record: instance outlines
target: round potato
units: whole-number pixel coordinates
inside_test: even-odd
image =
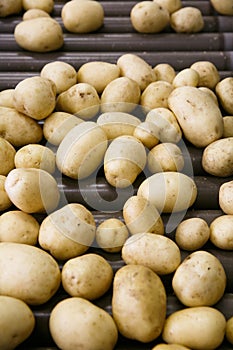
[[[89,301],[79,297],[71,297],[61,301],[52,309],[49,320],[49,330],[54,341],[58,347],[64,350],[68,350],[82,348],[91,350],[98,349],[113,350],[116,344],[118,337],[118,331],[115,323],[112,317],[103,309],[95,305]]]
[[[213,7],[219,14],[226,15],[233,15],[233,10],[232,1],[230,0],[210,0],[210,2]]]
[[[5,176],[15,167],[14,160],[14,159],[16,152],[15,148],[9,142],[3,138],[0,137],[0,175],[4,175]]]
[[[225,336],[226,334],[226,339],[232,344],[233,344],[233,316],[231,317],[227,320],[226,327]]]
[[[150,83],[142,93],[140,103],[148,113],[151,110],[160,107],[168,108],[168,98],[171,93],[173,89],[173,85],[165,81],[156,81],[151,83]]]
[[[182,3],[181,0],[152,0],[161,6],[166,8],[168,10],[169,14],[170,14],[176,11],[182,7]]]
[[[194,86],[194,87],[198,86],[199,79],[199,75],[198,72],[193,69],[189,68],[186,68],[177,73],[172,82],[172,84],[174,87],[175,88],[182,86]]]
[[[232,100],[233,88],[233,77],[228,77],[224,79],[223,79],[217,83],[217,84],[215,87],[215,91],[217,96],[219,100],[221,105],[226,112],[230,114],[233,114],[233,104]]]
[[[5,183],[5,190],[11,201],[17,208],[27,213],[42,213],[49,212],[55,209],[59,203],[60,197],[60,193],[58,188],[57,183],[53,176],[46,171],[41,169],[31,168],[18,168],[14,169],[7,175]]]
[[[233,215],[233,181],[227,181],[220,186],[219,191],[219,205],[222,211],[226,214]]]
[[[50,16],[46,11],[39,9],[35,8],[31,8],[33,9],[30,9],[24,12],[23,17],[23,21],[32,19],[40,17],[50,17]]]
[[[149,268],[142,265],[125,265],[116,272],[113,282],[112,311],[113,316],[119,331],[124,337],[146,343],[158,338],[162,331],[166,315],[166,292],[163,284],[158,275]]]
[[[192,349],[188,348],[185,346],[178,344],[169,344],[162,343],[158,344],[151,349],[154,350],[190,350]]]
[[[204,27],[204,20],[202,14],[202,12],[198,8],[190,6],[186,6],[179,9],[171,14],[170,19],[170,25],[173,30],[178,33],[196,33],[201,31]]]
[[[11,207],[12,203],[5,189],[6,176],[2,175],[0,175],[0,211],[3,211]]]
[[[88,0],[84,1],[76,0],[71,1],[67,1],[62,8],[61,15],[64,26],[69,32],[76,33],[88,33],[96,31],[103,25],[104,19],[104,10],[102,5],[97,1],[90,1]]]
[[[75,68],[72,65],[65,62],[59,61],[54,61],[48,63],[44,65],[40,73],[41,77],[49,79],[53,81],[56,87],[56,91],[58,95],[59,94],[69,89],[69,88],[77,83],[77,76]]]
[[[38,143],[41,141],[43,134],[42,129],[38,123],[34,120],[26,115],[19,112],[12,108],[0,107],[0,116],[1,122],[0,129],[0,133],[4,139],[11,143],[15,147],[20,147],[25,145],[29,143]]]
[[[1,316],[0,323],[0,348],[6,350],[11,350],[16,348],[27,339],[28,339],[34,329],[35,325],[35,319],[34,315],[32,311],[26,303],[16,298],[8,296],[2,295],[0,297],[0,312]]]
[[[141,196],[132,196],[124,203],[123,210],[123,217],[127,227],[129,229],[130,233],[134,235],[134,234],[144,232],[148,232],[156,234],[163,235],[164,233],[164,226],[163,221],[156,207],[149,201],[145,198]]]
[[[173,289],[177,297],[184,305],[192,307],[193,306],[211,306],[218,302],[222,297],[224,293],[226,285],[226,273],[220,261],[212,254],[206,251],[199,250],[188,255],[178,267],[173,275],[172,284]]]
[[[22,0],[22,2],[24,10],[35,9],[40,9],[48,13],[51,13],[54,7],[54,0]]]
[[[57,150],[56,157],[56,163],[59,170],[68,177],[76,179],[82,179],[92,174],[100,165],[104,157],[108,144],[107,136],[103,129],[96,123],[88,120],[87,122],[79,124],[68,132],[61,142]]]
[[[129,233],[128,229],[124,223],[119,219],[115,218],[111,218],[105,220],[99,224],[96,230],[96,241],[99,247],[101,247],[103,250],[111,253],[120,252],[124,243],[128,237]]]
[[[7,89],[0,91],[0,106],[5,107],[14,108],[13,96],[14,94],[14,89]]]
[[[106,293],[109,289],[111,285],[113,278],[113,270],[110,264],[104,258],[97,254],[91,253],[68,260],[63,266],[61,274],[62,282],[63,287],[67,293],[71,296],[76,297],[81,297],[90,300],[94,300],[100,297]]]
[[[227,215],[222,215],[213,220],[210,225],[210,241],[217,247],[221,249],[228,250],[233,250],[233,215],[229,215],[225,214]]]
[[[223,116],[223,137],[225,138],[229,137],[233,137],[233,116]]]
[[[162,335],[164,341],[168,343],[178,343],[191,349],[204,350],[210,350],[218,348],[223,341],[225,332],[226,322],[224,315],[218,310],[212,307],[204,306],[199,307],[191,307],[176,311],[170,315],[166,319]],[[206,332],[202,332],[204,328]]]
[[[41,120],[45,118],[52,113],[55,107],[56,103],[56,89],[55,85],[51,80],[37,76],[33,76],[35,77],[26,78],[18,83],[15,88],[14,97],[13,95],[14,102],[14,106],[16,110],[32,118],[32,119]]]
[[[167,213],[183,211],[188,209],[195,202],[197,195],[197,188],[194,180],[190,177],[182,173],[178,172],[160,172],[150,176],[141,183],[137,191],[137,195],[142,196],[154,204],[157,209],[161,212]]]
[[[14,32],[14,36],[17,44],[22,48],[29,51],[36,52],[48,52],[56,50],[62,47],[64,41],[62,28],[57,21],[50,17],[39,17],[28,20],[19,22],[15,27]]]
[[[61,278],[60,270],[58,264],[51,255],[37,247],[26,244],[9,242],[0,242],[0,269],[5,272],[0,275],[0,294],[11,296],[22,300],[30,305],[40,305],[46,303],[56,292],[60,286]]]
[[[60,260],[67,260],[80,255],[87,251],[92,244],[95,237],[96,225],[92,213],[83,205],[76,203],[70,203],[55,211],[46,217],[42,222],[40,226],[38,240],[41,247],[50,252],[51,255]]]
[[[10,15],[18,14],[22,9],[22,0],[2,0],[1,2],[0,13],[0,17],[6,17]]]
[[[168,24],[169,24],[170,18],[168,10],[164,7],[161,6],[155,2],[151,1],[141,1],[134,5],[131,10],[130,15],[131,23],[133,27],[137,32],[144,33],[157,33],[163,31]]]
[[[108,62],[96,61],[91,61],[93,62],[88,62],[82,65],[77,72],[77,79],[78,83],[87,83],[93,86],[96,90],[98,94],[101,94],[107,85],[112,81],[120,77],[120,71],[119,67],[115,64],[113,64]]]
[[[168,83],[172,83],[172,82],[176,75],[176,71],[175,70],[170,64],[166,63],[159,63],[152,69],[155,71],[157,78],[157,80],[167,81]],[[165,0],[161,0],[163,1]]]
[[[39,224],[37,220],[33,216],[22,211],[17,210],[14,210],[3,213],[0,217],[0,242],[11,242],[27,244],[32,245],[36,245],[37,243],[39,232]]]
[[[177,226],[175,233],[175,240],[178,246],[182,249],[189,251],[193,251],[202,248],[209,239],[210,235],[210,230],[209,226],[205,220],[201,218],[195,217],[194,218],[190,218],[183,221]]]
[[[216,85],[219,81],[220,79],[220,75],[217,68],[212,62],[208,61],[195,61],[189,68],[195,70],[198,74],[199,75],[199,79],[198,86],[202,87],[206,87],[210,89],[214,89]]]
[[[180,251],[178,247],[175,242],[168,237],[148,232],[143,232],[141,233],[135,234],[126,240],[122,249],[122,257],[125,263],[128,264],[142,265],[150,268],[159,275],[166,275],[174,272],[181,263],[181,256]]]

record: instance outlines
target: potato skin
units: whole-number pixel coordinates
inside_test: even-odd
[[[233,241],[232,237],[233,223],[233,215],[220,215],[220,216],[216,218],[211,222],[210,227],[210,240],[214,245],[220,249],[229,250],[229,251],[233,250]]]
[[[7,16],[19,13],[22,9],[22,0],[2,0],[1,3],[0,13],[0,17],[7,17]]]
[[[203,17],[201,12],[198,8],[190,6],[186,6],[188,7],[183,7],[172,13],[170,17],[170,24],[173,29],[178,33],[194,33],[199,32],[203,29],[204,25],[204,22]]]
[[[217,84],[215,87],[215,91],[217,96],[219,100],[221,105],[226,112],[232,115],[233,115],[233,104],[232,100],[233,90],[233,77],[228,77],[224,79],[223,79],[217,83]]]
[[[233,181],[226,181],[220,186],[219,191],[219,205],[222,211],[226,214],[233,215]]]
[[[16,152],[15,148],[9,142],[3,138],[0,137],[0,175],[4,175],[5,176],[15,167],[14,160],[14,159]]]
[[[0,211],[3,211],[11,207],[12,203],[5,189],[6,176],[2,175],[0,175]]]

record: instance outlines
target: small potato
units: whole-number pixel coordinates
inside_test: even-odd
[[[106,293],[109,289],[111,285],[113,278],[113,270],[110,264],[107,260],[97,254],[91,253],[89,254],[85,254],[82,256],[76,257],[67,261],[63,266],[61,274],[62,282],[63,287],[67,293],[71,296],[76,297],[81,297],[90,300],[94,300],[100,297]]]
[[[14,159],[16,152],[15,148],[9,142],[3,138],[0,137],[0,175],[4,175],[5,176],[15,167],[14,163]]]
[[[35,326],[35,319],[34,315],[32,311],[26,303],[21,300],[8,296],[0,295],[0,312],[1,316],[0,323],[0,348],[6,350],[11,350],[17,348],[18,345],[22,344],[25,340],[29,338],[33,331]]]
[[[1,136],[9,142],[15,147],[20,147],[25,145],[29,143],[39,143],[43,137],[42,129],[38,123],[34,120],[26,115],[19,112],[12,108],[0,107],[0,120],[1,118],[0,132]]]
[[[167,9],[169,13],[170,14],[176,11],[182,7],[182,3],[181,0],[152,0],[161,6]]]
[[[227,215],[222,215],[213,220],[210,225],[210,241],[217,247],[221,249],[228,250],[233,250],[233,215],[231,215],[225,214]]]
[[[17,169],[13,169],[7,176],[5,183],[5,190],[11,201],[17,208],[27,213],[42,213],[49,212],[55,209],[59,203],[60,195],[56,180],[47,172],[41,169],[31,168],[19,168]]]
[[[189,251],[193,251],[202,248],[209,239],[210,235],[210,230],[209,226],[205,220],[201,218],[195,217],[194,218],[190,218],[183,221],[179,224],[178,225],[175,232],[175,240],[179,247],[182,249]]]
[[[56,105],[56,110],[65,112],[77,115],[79,117],[84,120],[90,120],[98,113],[100,105],[100,99],[95,88],[89,84],[85,83],[79,83],[72,86],[67,90],[58,95]]]
[[[232,157],[233,147],[233,137],[226,138],[220,139],[208,145],[204,150],[202,156],[202,166],[205,171],[210,174],[215,176],[224,177],[233,176],[233,161]]]
[[[132,136],[124,135],[116,138],[111,142],[106,151],[104,157],[104,171],[106,179],[112,186],[119,188],[124,188],[129,186],[133,184],[137,177],[143,170],[146,164],[146,153],[144,145],[137,139]]]
[[[144,121],[137,125],[135,129],[134,128],[133,136],[140,140],[146,148],[150,149],[157,145],[159,143],[158,134],[159,136],[159,131],[157,127],[154,123],[148,121]]]
[[[52,113],[55,107],[56,103],[56,89],[55,85],[51,80],[37,76],[33,76],[35,77],[26,78],[17,84],[15,88],[14,97],[13,95],[14,102],[14,106],[16,110],[36,120],[41,120],[45,118]]]
[[[191,349],[202,350],[209,350],[216,349],[220,346],[224,339],[226,323],[224,315],[218,310],[212,307],[203,306],[201,307],[191,307],[176,311],[170,315],[166,319],[162,335],[163,340],[168,343],[177,343]],[[204,328],[206,332],[202,332]]]
[[[104,114],[104,112],[122,112],[129,113],[134,110],[137,105],[139,104],[141,95],[141,91],[139,85],[133,80],[129,78],[125,77],[120,77],[115,79],[108,84],[103,91],[101,97],[101,110]]]
[[[222,264],[219,259],[212,254],[206,251],[198,250],[187,256],[178,267],[173,275],[172,284],[173,289],[177,297],[184,305],[192,307],[193,306],[211,306],[217,303],[222,297],[224,293],[226,285],[226,274]]]
[[[15,27],[14,32],[14,37],[17,44],[22,48],[29,51],[36,52],[49,52],[54,51],[62,47],[64,42],[62,27],[60,25],[57,21],[50,17],[38,17],[28,20],[19,22]]]
[[[204,20],[201,12],[198,8],[190,6],[186,6],[188,7],[183,7],[172,13],[170,17],[170,25],[173,30],[178,33],[196,33],[201,31],[204,27]]]
[[[194,180],[190,177],[182,173],[178,172],[160,172],[150,176],[141,183],[137,191],[137,195],[142,196],[154,204],[157,209],[161,212],[167,213],[176,212],[182,211],[187,209],[192,206],[196,199],[197,195],[197,188]]]
[[[73,128],[77,125],[84,121],[80,118],[72,114],[64,112],[54,112],[48,116],[44,121],[43,128],[43,133],[46,140],[53,145],[58,146],[64,138],[67,133]]]
[[[233,116],[224,116],[223,119],[223,137],[225,138],[229,137],[233,137]]]
[[[233,77],[228,77],[219,81],[215,87],[215,91],[217,96],[219,100],[221,105],[226,112],[230,114],[233,114],[233,104],[232,100],[233,92]]]
[[[52,61],[54,62],[50,62],[43,66],[42,71],[41,69],[40,75],[41,77],[49,79],[53,81],[56,86],[56,90],[57,94],[59,94],[69,89],[69,88],[77,83],[77,76],[75,68],[72,65],[65,62],[59,61]]]
[[[91,61],[93,62],[88,62],[82,65],[77,72],[77,82],[80,83],[87,83],[93,86],[96,90],[98,94],[101,94],[107,85],[112,81],[120,77],[120,71],[119,67],[115,64],[109,63],[110,62],[95,61]]]
[[[56,292],[60,286],[61,276],[59,266],[53,257],[41,249],[37,247],[25,244],[9,242],[0,242],[0,269],[5,272],[0,274],[0,294],[14,297],[24,301],[25,302],[30,305],[40,305],[46,303]]]
[[[12,203],[5,189],[6,176],[2,175],[0,175],[0,211],[3,211],[11,207]]]
[[[199,78],[199,74],[195,70],[190,68],[186,68],[177,73],[172,82],[172,85],[176,88],[180,86],[194,86],[194,87],[198,86]]]
[[[59,348],[64,350],[79,349],[87,349],[92,350],[96,349],[113,350],[116,344],[118,337],[118,331],[115,323],[110,314],[102,308],[95,305],[91,302],[82,298],[76,297],[71,297],[61,301],[52,309],[49,320],[49,330],[54,341]]]
[[[216,85],[219,81],[220,79],[220,75],[217,68],[212,62],[208,61],[196,61],[189,67],[192,69],[196,71],[199,75],[199,79],[198,86],[202,87],[206,87],[212,89],[214,89]]]
[[[198,86],[198,89],[208,94],[213,100],[217,106],[219,106],[218,99],[216,95],[213,90],[212,90],[209,88],[204,86],[200,86],[199,88]]]
[[[50,252],[51,255],[60,260],[67,260],[85,253],[92,244],[95,237],[96,225],[92,213],[82,205],[77,203],[70,203],[56,210],[45,218],[40,225],[38,241],[42,248]]]
[[[226,326],[226,330],[225,332],[226,338],[228,341],[229,342],[232,344],[233,344],[233,316],[231,317],[227,320]]]
[[[161,343],[157,345],[152,348],[152,350],[190,350],[192,349],[188,348],[185,346],[178,344],[169,344]]]
[[[155,2],[151,1],[141,1],[134,5],[131,10],[130,15],[131,22],[133,27],[137,32],[144,33],[157,33],[163,31],[169,23],[170,18],[168,10],[164,7],[161,6]]]
[[[24,12],[23,17],[23,21],[32,19],[40,17],[50,17],[50,16],[46,11],[36,8],[32,8]]]
[[[219,205],[222,211],[226,214],[233,215],[233,181],[228,181],[220,185],[219,192]]]
[[[111,218],[105,220],[98,225],[96,232],[96,241],[99,247],[101,247],[103,250],[111,253],[120,252],[124,243],[128,237],[129,233],[128,229],[124,223],[120,220],[116,218]]]
[[[157,64],[153,69],[155,71],[157,78],[157,80],[163,81],[167,81],[168,83],[172,83],[172,82],[176,75],[176,71],[175,70],[170,64],[166,63],[159,63],[161,64]]]
[[[88,1],[72,0],[74,1],[69,1],[63,5],[61,13],[62,20],[65,28],[70,32],[75,33],[90,33],[98,30],[103,25],[104,19],[104,10],[102,5],[97,1]]]
[[[155,108],[162,107],[167,108],[168,106],[168,98],[171,93],[173,89],[173,85],[165,81],[157,81],[149,84],[143,92],[142,91],[140,103],[144,108],[144,109],[148,111],[153,109]]]
[[[151,173],[155,173],[163,171],[180,171],[183,169],[184,165],[184,157],[180,148],[176,144],[172,143],[160,143],[151,149],[149,153],[148,152],[147,161],[148,169],[149,169]]]
[[[1,0],[0,15],[0,17],[6,17],[10,15],[18,14],[22,9],[22,0]]]
[[[35,9],[40,9],[48,13],[51,13],[54,7],[54,0],[22,0],[22,2],[24,10]]]
[[[219,14],[226,15],[233,15],[233,11],[232,0],[210,0],[210,2],[213,7]]]
[[[5,89],[0,92],[0,106],[4,107],[13,108],[14,108],[13,97],[14,93],[14,89]]]
[[[142,265],[150,268],[159,275],[166,275],[174,272],[181,263],[181,256],[180,251],[178,247],[174,241],[167,237],[147,232],[135,234],[127,239],[122,249],[122,257],[125,263],[128,264]]]
[[[113,317],[119,331],[124,337],[146,343],[158,338],[162,331],[166,315],[166,292],[163,284],[158,275],[149,268],[142,265],[126,265],[117,270],[113,282],[112,311]]]
[[[117,65],[120,69],[120,72],[121,76],[125,76],[132,79],[136,81],[140,87],[142,91],[151,83],[155,81],[156,81],[156,74],[152,67],[143,59],[139,56],[134,54],[122,54],[117,61]]]

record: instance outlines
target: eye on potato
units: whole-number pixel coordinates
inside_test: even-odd
[[[170,17],[170,25],[173,30],[178,33],[196,33],[201,31],[204,27],[204,20],[201,12],[198,8],[190,6],[186,6],[188,7],[183,7],[172,13]]]
[[[116,218],[111,218],[105,220],[99,224],[96,230],[96,241],[97,243],[103,250],[111,253],[120,252],[124,243],[128,237],[129,236],[129,232],[127,226],[120,220]]]

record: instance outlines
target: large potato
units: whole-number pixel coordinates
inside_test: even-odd
[[[226,112],[232,115],[233,115],[233,104],[232,100],[233,90],[233,77],[228,77],[224,79],[223,79],[217,83],[217,84],[215,87],[215,91],[217,96],[219,100],[221,105]]]
[[[5,189],[6,176],[2,175],[0,175],[0,211],[3,211],[11,207],[12,203]]]
[[[228,250],[233,250],[233,215],[220,215],[220,216],[213,220],[210,225],[210,241],[217,247],[221,249]]]
[[[168,99],[168,105],[169,107],[175,115],[187,140],[197,147],[204,147],[221,137],[223,132],[223,123],[221,111],[210,96],[196,87],[188,86],[182,86],[184,87],[179,87],[173,90]]]
[[[219,205],[222,211],[226,214],[233,215],[233,181],[227,181],[222,184],[219,189]]]
[[[1,2],[0,13],[0,17],[5,17],[10,15],[17,14],[22,10],[22,0],[2,0]]]
[[[212,307],[204,306],[200,307],[192,307],[179,310],[173,313],[166,319],[162,335],[165,342],[170,343],[177,343],[192,349],[201,350],[211,350],[216,349],[220,346],[224,339],[226,324],[225,316],[218,310]]]
[[[59,302],[51,311],[49,322],[49,327],[52,338],[58,347],[64,350],[70,350],[85,349],[94,350],[98,349],[113,350],[116,344],[118,337],[118,331],[114,321],[107,311],[82,298],[76,297],[71,297]]]
[[[14,159],[16,152],[15,148],[5,139],[1,137],[0,138],[0,175],[4,175],[5,176],[15,167],[14,160]]]
[[[22,300],[31,305],[40,305],[48,301],[56,292],[60,286],[61,276],[59,266],[52,256],[38,247],[20,243],[6,242],[0,242],[0,294],[11,296]]]
[[[201,31],[204,27],[204,21],[201,10],[195,7],[190,6],[186,6],[179,9],[171,14],[170,19],[170,25],[173,30],[178,33],[196,33]]]
[[[160,172],[162,173],[157,173],[150,176],[141,183],[137,191],[137,195],[142,196],[154,204],[157,209],[161,212],[167,213],[183,211],[188,209],[195,202],[197,195],[197,188],[194,180],[190,177],[182,173],[178,172]]]
[[[210,89],[214,89],[216,85],[219,81],[220,79],[220,75],[216,66],[210,61],[195,61],[189,68],[195,70],[198,74],[199,77],[198,86],[202,87],[206,87]]]
[[[226,285],[226,273],[220,261],[212,254],[206,251],[199,250],[194,252],[187,256],[175,271],[172,281],[172,286],[177,297],[185,306],[211,306],[218,302],[222,297],[224,293]]]
[[[155,108],[162,107],[167,108],[168,106],[168,98],[171,93],[173,89],[173,88],[172,84],[167,82],[168,81],[156,81],[149,84],[142,93],[141,96],[140,103],[144,108],[147,112]]]
[[[34,315],[32,311],[26,303],[16,298],[8,296],[2,295],[0,297],[0,312],[1,316],[0,321],[0,348],[3,350],[10,350],[14,349],[23,342],[28,339],[34,329],[35,325],[35,319]]]
[[[166,315],[166,294],[164,286],[158,275],[149,268],[141,265],[127,265],[122,267],[116,272],[113,283],[112,310],[113,317],[121,334],[127,338],[137,340],[146,343],[158,338],[162,331]]]

